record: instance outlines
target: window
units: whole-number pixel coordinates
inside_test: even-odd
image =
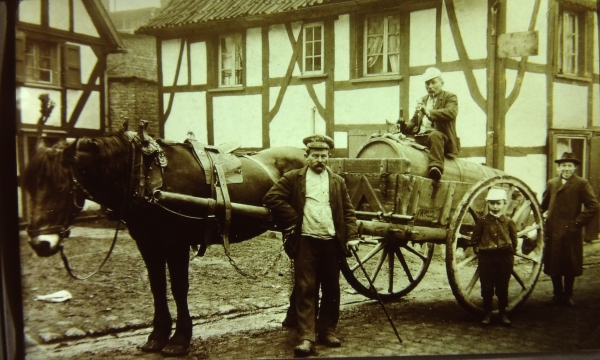
[[[241,34],[235,34],[233,35],[223,36],[219,38],[219,87],[238,86],[243,85],[243,64],[242,38]]]
[[[576,174],[583,177],[587,175],[587,165],[588,139],[589,135],[583,132],[575,133],[552,133],[553,144],[551,158],[552,156],[552,162],[556,159],[560,158],[564,152],[572,152],[581,161],[581,165],[577,167]],[[549,177],[552,178],[558,176],[556,166],[552,166],[549,172]]]
[[[26,67],[26,80],[28,81],[59,85],[58,66],[58,47],[56,44],[45,42],[40,42],[28,40],[26,43],[25,51]]]
[[[376,75],[399,74],[400,27],[399,15],[380,15],[369,15],[365,17],[364,24],[363,64],[363,75]]]
[[[585,12],[579,12],[568,9],[561,8],[559,13],[558,28],[558,54],[557,63],[558,67],[557,72],[560,74],[574,76],[585,76],[585,64],[584,60],[585,54]]]
[[[78,45],[53,42],[49,41],[27,38],[24,32],[18,31],[16,35],[15,49],[16,71],[16,79],[18,83],[25,83],[55,86],[62,86],[68,88],[81,88],[81,63],[80,48]]]
[[[311,24],[305,25],[303,31],[304,31],[303,38],[304,44],[303,48],[304,52],[304,73],[323,73],[323,48],[324,44],[323,39],[323,23],[318,23],[316,24]]]

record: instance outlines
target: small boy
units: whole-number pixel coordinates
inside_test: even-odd
[[[513,255],[517,248],[517,231],[513,220],[505,216],[503,212],[507,198],[505,189],[491,188],[488,193],[486,199],[488,206],[488,214],[478,220],[472,236],[474,250],[478,257],[478,267],[485,314],[481,325],[490,325],[492,310],[492,299],[495,291],[498,300],[500,320],[503,325],[509,326],[512,325],[505,312],[508,305],[508,287],[514,262]]]

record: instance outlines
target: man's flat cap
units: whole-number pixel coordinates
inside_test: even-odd
[[[330,137],[326,135],[315,134],[307,137],[303,139],[303,143],[305,144],[307,148],[318,149],[334,149],[334,141]]]
[[[565,162],[570,162],[575,164],[576,165],[580,165],[580,160],[576,157],[574,153],[570,152],[564,152],[561,157],[560,159],[557,159],[553,161],[558,164]]]
[[[422,76],[423,81],[426,82],[435,78],[439,77],[443,76],[442,75],[441,71],[437,68],[433,67],[429,67],[431,68],[427,68],[425,72]]]

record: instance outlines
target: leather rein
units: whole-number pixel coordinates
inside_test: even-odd
[[[134,186],[135,178],[134,174],[136,165],[136,153],[135,136],[129,136],[129,141],[132,149],[131,153],[132,153],[130,176],[131,181],[128,184],[125,194],[119,213],[112,242],[103,260],[95,270],[84,276],[79,276],[75,274],[70,266],[68,259],[64,251],[62,240],[70,235],[70,229],[67,229],[68,226],[57,226],[39,231],[49,231],[55,228],[62,228],[58,234],[61,236],[61,243],[59,244],[60,254],[66,270],[71,277],[78,280],[84,280],[89,278],[98,273],[106,263],[110,257],[115,246],[118,237],[118,233],[120,229],[120,225],[131,190]],[[75,168],[71,165],[71,178],[73,198],[73,204],[76,200],[76,190],[79,190],[84,193],[86,198],[93,200],[92,196],[76,178],[75,174],[76,174]],[[66,223],[68,224],[73,216],[69,217],[66,217]],[[140,165],[141,167],[141,150],[139,153]]]

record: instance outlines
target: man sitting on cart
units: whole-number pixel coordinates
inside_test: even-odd
[[[458,102],[455,94],[442,90],[444,83],[440,70],[431,66],[424,74],[423,78],[428,94],[420,99],[413,117],[408,122],[399,124],[402,133],[413,136],[416,142],[429,148],[429,168],[428,177],[434,180],[440,180],[444,170],[444,155],[451,157],[457,157],[460,149],[460,144],[456,132],[456,119],[458,112]]]

